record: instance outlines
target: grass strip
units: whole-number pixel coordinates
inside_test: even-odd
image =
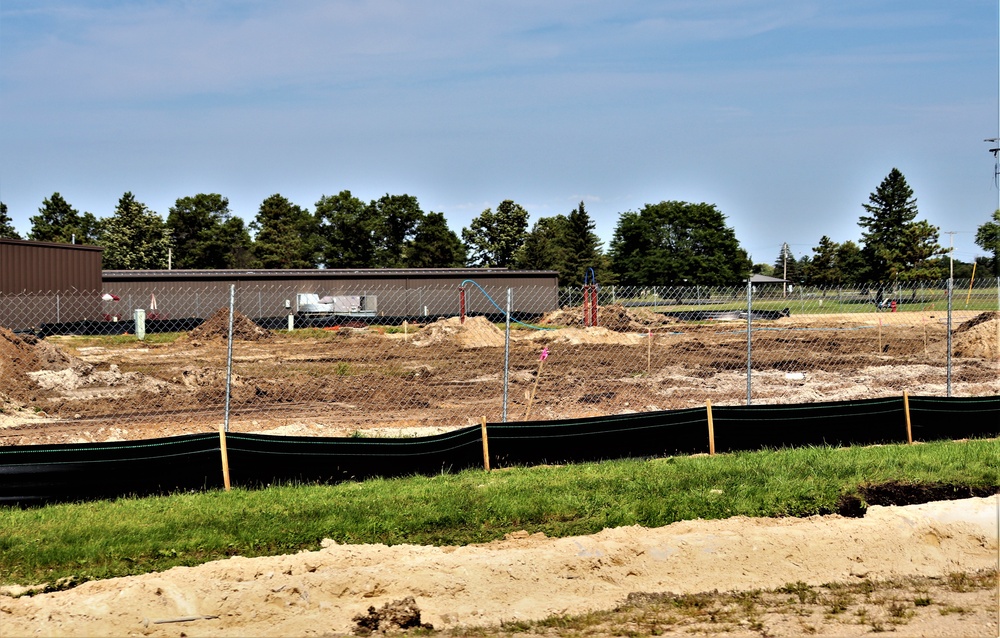
[[[266,489],[188,493],[162,497],[54,505],[25,509],[0,507],[0,584],[34,585],[69,577],[73,582],[159,571],[178,565],[194,565],[234,555],[251,557],[318,549],[323,538],[349,543],[460,545],[501,539],[505,533],[522,529],[555,537],[595,533],[603,528],[637,524],[653,528],[689,518],[718,519],[738,515],[761,517],[804,516],[834,512],[841,497],[860,494],[863,485],[890,482],[985,487],[997,487],[1000,444],[995,440],[858,448],[815,448],[526,468],[325,485],[274,486]]]

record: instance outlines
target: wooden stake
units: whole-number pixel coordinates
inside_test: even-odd
[[[487,430],[487,420],[485,416],[481,420],[482,441],[484,468],[489,473],[490,469]]]
[[[651,372],[651,357],[652,335],[651,330],[649,328],[647,338],[647,376],[649,376]]]
[[[404,341],[408,341],[408,324],[407,320],[403,320],[404,334]]]
[[[524,420],[528,420],[534,397],[537,389],[541,374],[544,363],[544,360],[540,360],[539,366],[533,386],[529,397],[525,414]]]
[[[708,424],[709,446],[710,455],[715,455],[714,425],[711,401],[706,399],[707,416]]]
[[[222,464],[224,483],[225,491],[230,491],[231,489],[230,477],[228,459],[226,436],[224,425],[220,424],[219,432],[220,434],[220,445]]]
[[[880,317],[877,324],[879,325],[878,332],[878,355],[882,354],[883,350],[882,345],[882,321]]]
[[[909,406],[908,393],[907,391],[904,391],[903,400],[904,398],[904,409],[906,425],[908,444],[912,445],[913,441],[912,434],[911,418]]]

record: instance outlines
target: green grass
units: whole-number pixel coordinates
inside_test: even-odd
[[[563,466],[513,469],[332,485],[280,486],[254,491],[191,493],[165,497],[54,505],[25,509],[0,507],[0,584],[37,584],[71,576],[77,581],[158,571],[177,565],[192,565],[233,555],[272,555],[317,548],[324,537],[343,543],[361,543],[458,545],[495,540],[512,531],[542,532],[553,537],[593,533],[607,527],[637,524],[653,527],[693,518],[715,519],[733,516],[802,516],[835,511],[840,496],[857,493],[859,485],[889,481],[997,486],[998,441],[973,441],[842,449],[816,448]]]

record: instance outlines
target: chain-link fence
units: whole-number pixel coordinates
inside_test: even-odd
[[[132,287],[125,293],[0,295],[0,322],[9,337],[0,341],[0,372],[7,381],[3,411],[15,428],[42,427],[17,421],[17,415],[44,414],[46,427],[105,429],[144,427],[162,433],[205,431],[224,421],[235,431],[336,435],[373,428],[445,428],[487,421],[543,420],[716,405],[838,401],[901,395],[952,396],[1000,395],[1000,280],[819,288],[777,283],[722,287],[585,287],[567,288],[482,286],[470,280],[461,287],[379,287],[300,291],[281,283],[204,287]]]

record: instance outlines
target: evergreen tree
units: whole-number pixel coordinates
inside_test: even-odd
[[[773,265],[775,276],[786,280],[793,283],[799,280],[798,263],[788,244],[784,242]]]
[[[806,274],[808,283],[819,286],[839,285],[844,278],[838,262],[838,253],[839,245],[824,234],[820,240],[818,246],[812,248],[814,255],[811,261],[810,266]]]
[[[12,219],[8,215],[6,203],[0,202],[0,239],[21,239],[20,235],[17,232],[12,223]]]
[[[942,252],[938,242],[938,229],[925,222],[914,222],[917,212],[916,198],[899,169],[893,168],[869,198],[869,203],[862,205],[868,214],[860,217],[859,224],[866,231],[861,235],[864,244],[862,251],[869,280],[875,282],[887,282],[891,280],[911,280],[926,277],[929,271],[925,262],[932,257]]]
[[[28,238],[35,241],[41,241],[63,243],[88,243],[96,240],[96,221],[90,213],[85,213],[83,217],[56,191],[50,198],[43,200],[43,205],[38,209],[39,214],[30,218],[32,226]]]
[[[417,224],[412,241],[407,244],[404,250],[404,268],[439,268],[462,267],[465,263],[465,247],[455,232],[449,229],[443,213],[428,212]]]
[[[568,233],[566,228],[568,221],[565,216],[559,215],[554,217],[543,217],[537,220],[530,231],[526,235],[523,243],[515,254],[513,264],[514,268],[529,270],[551,270],[558,271],[564,261],[563,252],[565,248],[564,243],[561,239]]]
[[[596,271],[603,271],[606,261],[601,249],[601,241],[594,231],[596,226],[585,209],[582,200],[578,207],[567,215],[561,251],[562,261],[559,265],[560,283],[564,285],[576,282],[582,283],[588,270],[592,268]],[[607,282],[609,272],[602,272],[602,281]]]
[[[221,269],[245,266],[252,242],[242,219],[232,216],[227,198],[217,194],[202,194],[190,197],[178,198],[169,212],[166,223],[171,232],[175,244],[174,267],[182,269]]]
[[[113,215],[102,221],[98,244],[104,247],[103,258],[103,268],[109,270],[127,270],[166,269],[168,264],[168,254],[172,244],[169,230],[160,216],[135,199],[131,192],[126,192],[120,199]]]
[[[978,227],[975,239],[976,244],[984,250],[992,254],[992,263],[994,274],[1000,277],[1000,209],[997,209],[992,216],[992,221],[988,221]]]
[[[323,244],[317,221],[308,211],[294,204],[279,194],[274,194],[263,201],[255,218],[250,226],[256,233],[253,249],[253,255],[263,268],[284,269],[311,269],[317,266]]]
[[[504,200],[498,206],[495,212],[488,208],[471,221],[470,227],[462,230],[462,239],[468,250],[468,265],[473,266],[507,268],[514,264],[514,256],[526,239],[528,224],[528,212],[522,207],[511,200]]]

